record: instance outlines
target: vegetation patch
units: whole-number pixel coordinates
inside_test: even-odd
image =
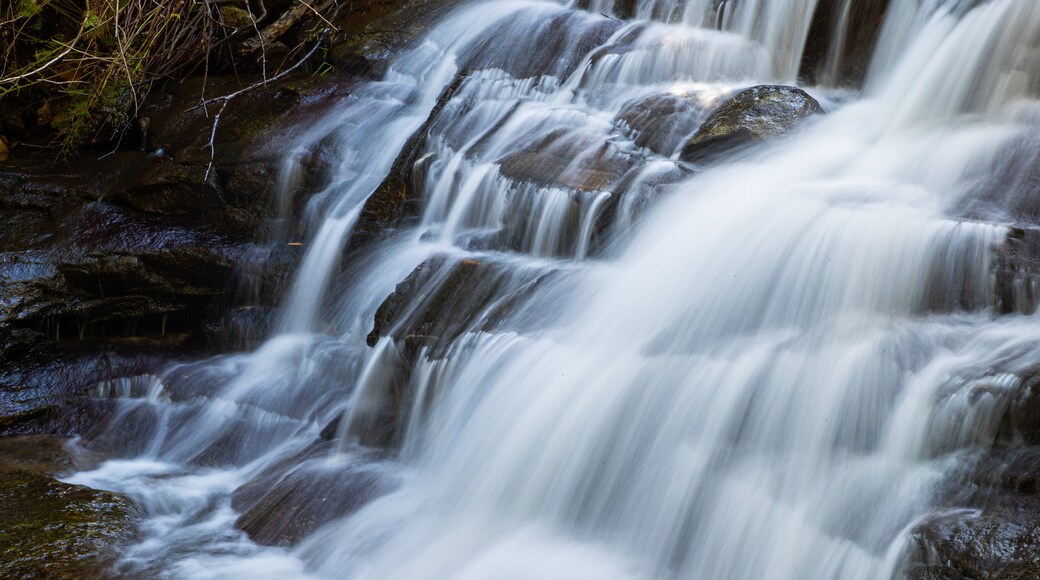
[[[266,78],[292,66],[304,55],[314,54],[313,44],[325,36],[318,33],[330,24],[336,2],[280,2],[280,10],[268,10],[262,0],[15,0],[0,7],[0,103],[15,101],[30,104],[35,117],[29,123],[54,129],[64,153],[85,144],[116,139],[136,123],[147,132],[147,120],[138,118],[138,111],[154,83],[160,80],[214,72],[242,72],[259,70]],[[291,47],[277,40],[291,30],[296,30],[295,38],[304,40]],[[16,145],[9,136],[0,138],[1,156]],[[269,59],[269,50],[278,43],[278,59]]]

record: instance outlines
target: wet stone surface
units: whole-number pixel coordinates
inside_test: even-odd
[[[82,578],[105,577],[107,568],[114,560],[118,545],[132,539],[140,511],[126,497],[59,481],[53,476],[92,465],[97,458],[69,449],[64,439],[50,436],[0,437],[0,537],[0,576],[7,578]]]

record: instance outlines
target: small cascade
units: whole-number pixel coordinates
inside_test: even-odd
[[[153,375],[139,375],[130,377],[120,378],[102,382],[96,385],[91,395],[98,398],[107,399],[125,399],[132,398],[145,399],[151,402],[156,402],[166,397],[165,389],[161,379]]]

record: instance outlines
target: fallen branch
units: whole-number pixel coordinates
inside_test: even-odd
[[[258,35],[243,42],[238,51],[244,55],[248,55],[273,42],[298,23],[300,19],[309,12],[316,14],[331,28],[331,23],[321,15],[321,11],[325,10],[331,5],[331,1],[326,1],[317,9],[313,7],[305,0],[300,0],[300,2],[285,12],[274,22],[263,29]]]

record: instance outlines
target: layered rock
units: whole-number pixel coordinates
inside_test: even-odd
[[[214,111],[196,107],[201,91],[231,92],[242,85],[227,79],[189,81],[154,92],[141,111],[149,116],[151,151],[124,149],[99,155],[86,152],[65,162],[21,157],[0,165],[0,359],[4,362],[0,388],[8,403],[0,405],[0,426],[17,432],[26,429],[14,423],[44,414],[67,395],[75,397],[85,389],[126,369],[139,372],[144,360],[158,364],[154,356],[140,353],[162,353],[165,358],[253,343],[265,334],[270,312],[279,299],[282,283],[301,253],[299,247],[263,243],[271,230],[272,198],[282,153],[280,145],[305,116],[337,101],[343,89],[331,83],[293,80],[247,92],[225,106],[214,134]]]
[[[368,336],[368,344],[373,347],[381,337],[390,337],[403,342],[413,349],[428,347],[433,355],[441,353],[450,342],[465,332],[473,330],[490,330],[498,325],[524,300],[532,295],[550,276],[551,272],[535,270],[518,273],[493,262],[475,259],[455,259],[448,256],[437,256],[422,263],[398,285],[377,310],[372,330]]]

